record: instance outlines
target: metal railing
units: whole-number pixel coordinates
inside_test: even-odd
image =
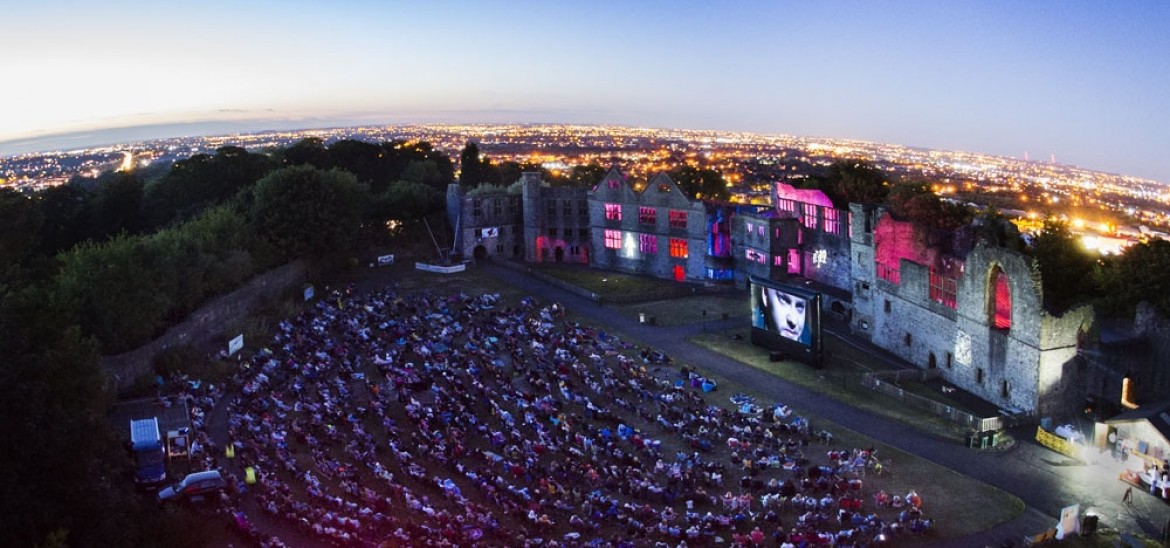
[[[901,370],[897,371],[863,374],[862,383],[866,387],[897,399],[910,406],[944,418],[978,432],[1001,430],[1009,425],[1004,417],[979,417],[946,404],[905,390],[895,384],[904,380],[920,382],[941,376],[941,372],[934,370]],[[893,379],[893,383],[882,379]]]

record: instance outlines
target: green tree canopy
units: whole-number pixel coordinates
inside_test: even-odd
[[[1132,317],[1139,302],[1148,300],[1165,317],[1170,317],[1170,241],[1157,239],[1130,246],[1123,254],[1108,261],[1103,261],[1095,273],[1095,278],[1101,290],[1097,304],[1105,313],[1117,316]]]
[[[280,163],[287,166],[292,165],[310,165],[322,169],[328,169],[333,167],[333,159],[326,148],[322,139],[315,137],[308,137],[297,142],[279,153]]]
[[[3,279],[4,270],[11,265],[19,264],[34,250],[37,245],[43,220],[43,214],[37,202],[30,197],[11,189],[0,188],[0,279]]]
[[[809,179],[811,184],[820,189],[836,204],[860,203],[865,204],[884,204],[890,185],[885,173],[870,163],[859,160],[840,160],[831,165],[826,176]]]
[[[992,207],[986,210],[974,219],[975,231],[975,236],[989,245],[999,247],[1004,247],[1018,251],[1023,249],[1024,242],[1018,229],[1014,223],[997,208]]]
[[[669,174],[682,191],[692,198],[698,198],[725,201],[730,198],[730,192],[726,182],[721,173],[713,169],[707,168],[696,168],[688,165],[684,165],[669,172]]]
[[[250,153],[239,147],[221,147],[214,155],[200,154],[174,163],[169,171],[162,177],[146,186],[145,197],[151,225],[157,227],[192,218],[204,209],[224,202],[236,195],[242,189],[253,184],[275,167],[273,162],[267,155]]]
[[[361,224],[361,210],[363,191],[352,174],[338,170],[323,171],[310,166],[296,166],[278,170],[261,179],[255,186],[251,214],[252,222],[259,237],[268,242],[279,255],[287,259],[302,257],[319,257],[350,248]]]
[[[38,203],[42,212],[43,223],[41,228],[38,251],[45,256],[54,256],[59,252],[72,247],[87,238],[87,221],[86,214],[91,195],[76,185],[67,184],[51,187],[38,193]]]
[[[478,145],[474,142],[469,141],[462,150],[460,156],[460,184],[466,188],[473,188],[481,184],[500,184],[500,174],[489,160],[481,158]]]
[[[1096,258],[1081,245],[1077,237],[1071,232],[1067,223],[1058,219],[1051,218],[1045,221],[1044,226],[1033,242],[1032,252],[1036,265],[1042,278],[1043,302],[1045,309],[1054,314],[1061,314],[1076,305],[1094,298],[1098,293],[1092,277]]]
[[[383,222],[392,219],[402,221],[419,220],[429,214],[442,209],[444,202],[444,196],[432,187],[421,182],[405,181],[400,181],[393,184],[377,197],[375,201],[375,218]]]
[[[945,202],[934,193],[929,184],[919,181],[894,183],[885,199],[891,211],[896,217],[910,220],[919,225],[938,230],[951,231],[970,223],[973,216],[970,210],[964,206]]]
[[[568,185],[573,187],[582,188],[591,188],[603,179],[609,170],[597,163],[592,163],[587,165],[574,166],[571,171],[568,177]]]
[[[146,223],[143,215],[144,187],[143,181],[133,172],[109,172],[97,178],[95,196],[89,202],[90,238],[97,240],[103,239],[122,232],[137,234],[146,228]]]

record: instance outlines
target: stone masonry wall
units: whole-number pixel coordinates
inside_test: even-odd
[[[305,282],[307,275],[307,266],[302,262],[294,262],[261,274],[233,292],[215,298],[191,314],[181,323],[169,329],[160,337],[134,350],[115,356],[102,357],[102,365],[109,388],[118,392],[128,390],[141,376],[153,374],[153,359],[160,353],[171,348],[187,345],[202,346],[219,341],[226,347],[228,340],[237,334],[224,332],[224,328],[245,317],[251,309],[263,301],[275,298]]]

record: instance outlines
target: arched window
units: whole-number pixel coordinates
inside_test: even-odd
[[[997,266],[994,270],[991,277],[991,320],[994,327],[1000,329],[1010,329],[1012,312],[1011,294],[1007,274]]]

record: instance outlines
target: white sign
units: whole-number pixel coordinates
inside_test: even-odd
[[[314,296],[315,290],[313,285],[308,285],[304,287],[303,295],[304,301],[310,301]]]
[[[242,349],[244,344],[244,337],[242,333],[229,341],[228,348],[228,356],[234,355],[234,354]]]
[[[956,331],[956,337],[954,358],[957,363],[964,365],[971,365],[973,360],[972,343],[971,336],[962,331]]]
[[[481,228],[480,231],[479,238],[494,238],[499,236],[499,231],[498,227],[489,227],[485,228]]]
[[[1056,540],[1062,540],[1066,537],[1074,536],[1080,532],[1080,524],[1079,503],[1066,507],[1061,510],[1060,520],[1057,529]]]
[[[812,258],[814,266],[818,268],[823,267],[827,262],[827,251],[823,249],[819,249],[813,252]]]
[[[394,263],[395,256],[392,254],[385,255],[377,257],[377,262],[379,266],[384,266],[389,265]]]

